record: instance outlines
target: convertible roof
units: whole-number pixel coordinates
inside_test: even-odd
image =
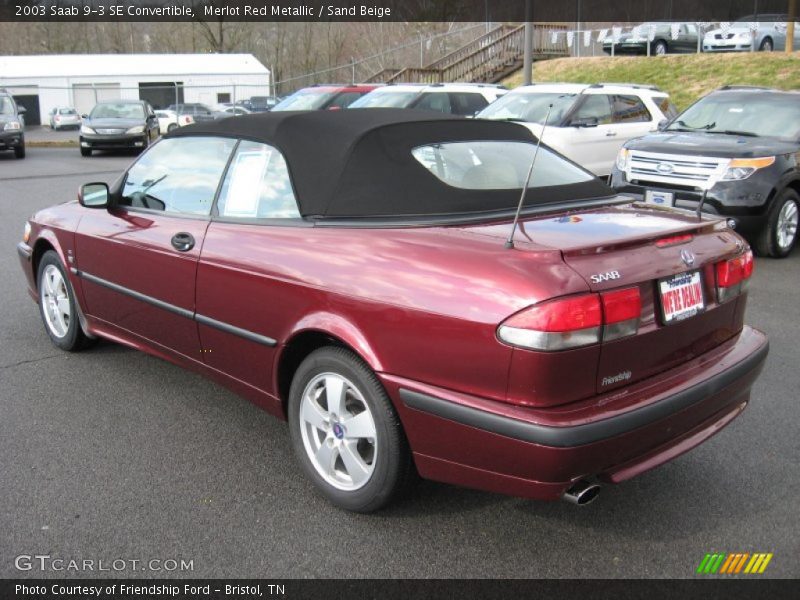
[[[519,199],[519,190],[469,190],[452,187],[439,180],[412,156],[411,149],[425,144],[481,140],[505,140],[533,143],[536,139],[528,129],[516,123],[470,119],[446,114],[400,109],[373,108],[336,111],[318,111],[262,113],[228,118],[179,128],[165,137],[177,137],[213,135],[241,138],[265,143],[275,147],[285,156],[302,216],[353,217],[421,216],[459,214],[514,209]],[[553,197],[552,201],[608,195],[608,189],[591,181],[593,185],[575,197],[575,188],[569,191],[569,197]]]

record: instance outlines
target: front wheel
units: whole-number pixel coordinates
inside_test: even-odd
[[[18,159],[22,159],[25,158],[26,154],[26,149],[24,145],[24,144],[15,147],[14,150],[15,157]]]
[[[177,128],[177,124],[175,123],[170,123],[167,128],[167,133],[169,133],[176,129]]]
[[[54,345],[66,351],[79,351],[88,345],[90,340],[83,332],[78,317],[77,302],[63,266],[58,255],[55,251],[49,250],[43,255],[39,264],[37,277],[38,285],[40,313],[47,332]]]
[[[654,44],[653,51],[655,55],[659,56],[667,54],[668,48],[667,44],[664,40],[660,40]]]
[[[80,150],[81,156],[86,157],[90,157],[92,154],[92,149],[90,148],[81,147]]]
[[[326,498],[338,507],[358,512],[371,512],[383,507],[406,486],[412,469],[410,452],[402,427],[389,398],[375,374],[352,352],[340,347],[326,347],[313,352],[300,365],[292,381],[288,406],[290,431],[294,452],[307,475]]]
[[[800,197],[793,189],[786,189],[774,199],[768,213],[766,224],[755,241],[755,248],[760,256],[772,256],[776,258],[783,258],[789,255],[797,240],[797,233],[800,210]]]
[[[765,38],[762,42],[760,46],[760,51],[770,52],[772,51],[774,46],[773,44],[773,40],[770,38]]]

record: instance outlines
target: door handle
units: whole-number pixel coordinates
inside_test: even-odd
[[[617,132],[612,131],[608,131],[605,135],[607,136],[605,137],[613,137],[617,135]]]
[[[190,233],[184,232],[179,232],[174,235],[171,240],[171,243],[174,248],[179,251],[184,252],[191,250],[195,244],[195,239]]]

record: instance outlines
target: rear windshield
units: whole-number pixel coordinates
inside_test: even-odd
[[[310,90],[300,90],[280,102],[271,109],[274,111],[315,110],[323,108],[336,92],[314,89]]]
[[[521,92],[506,94],[488,106],[477,115],[480,118],[484,118],[500,120],[517,120],[542,124],[545,120],[550,104],[553,104],[548,120],[549,124],[557,124],[561,122],[577,98],[576,94],[533,92],[535,93],[525,93]]]
[[[502,141],[469,141],[420,146],[412,150],[413,157],[443,183],[460,189],[479,190],[501,190],[522,189],[536,151],[536,145],[531,143]],[[571,185],[592,180],[595,176],[564,159],[545,147],[540,147],[528,188]]]
[[[61,115],[76,115],[77,113],[78,112],[74,109],[70,108],[64,108],[59,111]]]
[[[125,103],[111,103],[109,104],[98,104],[93,110],[90,116],[92,119],[103,118],[144,119],[144,109],[141,104]]]
[[[348,108],[406,108],[421,94],[418,90],[412,91],[399,91],[371,93],[363,96],[351,104]]]

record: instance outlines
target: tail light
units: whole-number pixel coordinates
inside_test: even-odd
[[[641,309],[641,302],[638,287],[617,291],[568,297],[536,305],[517,313],[502,323],[498,329],[498,338],[511,345],[542,351],[555,351],[581,347],[637,333]]]
[[[747,289],[748,282],[753,273],[754,263],[752,251],[748,250],[747,252],[735,258],[717,263],[715,266],[718,302],[722,303],[738,295]]]

